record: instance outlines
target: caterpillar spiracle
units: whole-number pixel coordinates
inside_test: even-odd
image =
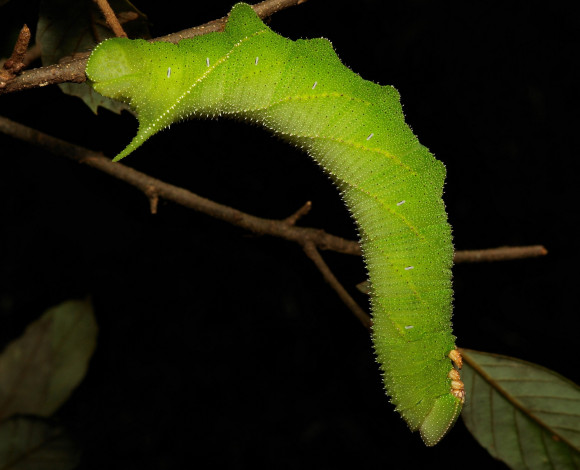
[[[460,414],[464,400],[464,390],[458,371],[461,360],[451,328],[452,296],[451,273],[453,250],[451,232],[442,198],[445,168],[417,139],[405,122],[397,91],[392,86],[382,86],[363,79],[341,63],[327,39],[289,40],[275,33],[262,22],[249,5],[239,2],[232,8],[224,31],[212,33],[175,44],[116,38],[104,41],[95,48],[88,61],[86,73],[96,91],[105,96],[128,103],[138,116],[139,130],[133,140],[114,160],[125,158],[154,134],[175,122],[187,118],[223,116],[260,123],[278,136],[303,149],[322,166],[338,186],[357,224],[371,285],[372,339],[388,395],[411,429],[418,430],[427,446],[435,445],[450,429]]]

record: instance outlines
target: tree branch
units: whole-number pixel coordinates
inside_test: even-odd
[[[30,70],[6,82],[2,88],[0,84],[0,94],[13,92],[67,82],[80,83],[86,81],[85,68],[90,52],[75,54],[74,58],[63,58],[61,63]],[[152,41],[159,41],[176,43],[183,39],[190,38],[216,31],[223,31],[228,16],[211,21],[203,25],[153,39]],[[262,19],[286,8],[303,3],[308,0],[266,0],[252,6]]]
[[[318,249],[331,250],[346,254],[361,255],[360,247],[357,242],[344,239],[327,233],[320,229],[294,226],[295,214],[304,214],[304,207],[286,219],[280,220],[260,218],[204,198],[185,189],[164,182],[119,163],[114,163],[108,158],[99,153],[48,135],[0,116],[0,132],[28,142],[58,155],[62,155],[83,164],[90,166],[128,183],[141,190],[151,201],[152,207],[156,207],[156,199],[161,198],[172,201],[178,204],[214,217],[258,234],[266,234],[302,244],[311,241]]]
[[[163,198],[197,211],[201,212],[258,234],[266,234],[299,243],[303,246],[311,241],[318,250],[328,250],[351,255],[362,255],[358,241],[349,240],[330,234],[320,229],[295,226],[296,221],[310,210],[311,205],[309,201],[293,214],[281,220],[260,218],[204,198],[185,189],[164,182],[119,163],[114,163],[102,154],[48,135],[0,116],[0,132],[35,145],[58,155],[62,155],[83,164],[90,166],[128,183],[141,190],[149,199],[152,213],[156,212],[158,199]],[[541,256],[549,252],[541,245],[515,247],[504,247],[476,250],[456,251],[454,259],[455,263],[509,260]]]
[[[30,143],[56,154],[65,156],[80,163],[90,166],[128,183],[139,189],[149,198],[151,213],[156,213],[158,201],[160,197],[235,225],[258,234],[266,234],[299,243],[321,272],[325,279],[349,308],[366,328],[370,328],[370,318],[348,293],[333,274],[320,255],[319,250],[332,250],[343,254],[362,255],[358,242],[344,239],[327,233],[323,230],[305,227],[298,227],[294,224],[311,209],[311,205],[309,201],[293,214],[281,220],[260,218],[204,198],[185,189],[164,182],[119,163],[115,163],[101,154],[48,135],[0,116],[0,132]],[[542,245],[524,247],[502,247],[493,249],[457,251],[455,255],[455,263],[505,260],[546,255],[547,251]]]

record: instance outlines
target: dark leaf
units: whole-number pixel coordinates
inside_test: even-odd
[[[462,414],[465,424],[477,440],[492,456],[503,461],[512,469],[580,469],[580,387],[556,373],[538,365],[506,356],[462,349],[465,364],[462,375],[465,383],[467,402]]]
[[[64,403],[85,376],[90,358],[96,346],[97,328],[91,305],[88,301],[67,301],[45,312],[42,317],[29,325],[23,335],[8,345],[0,357],[0,421],[16,414],[26,414],[44,416],[49,416]]]
[[[65,470],[74,469],[79,460],[79,451],[67,436],[62,429],[54,427],[38,419],[23,417],[17,417],[0,423],[0,470]]]

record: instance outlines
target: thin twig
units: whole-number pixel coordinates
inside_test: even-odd
[[[369,330],[371,326],[371,318],[356,302],[350,295],[334,275],[321,256],[314,243],[308,241],[303,245],[303,249],[306,254],[314,263],[322,274],[327,283],[335,290],[340,298],[362,324]]]
[[[456,252],[454,260],[455,263],[470,262],[470,263],[479,262],[493,262],[498,261],[537,257],[547,255],[548,251],[543,245],[533,245],[531,246],[519,246],[511,247],[507,246],[490,249],[480,250],[464,250]]]
[[[5,62],[0,72],[0,90],[6,86],[8,82],[14,78],[25,66],[24,60],[31,36],[29,28],[24,24],[20,32],[10,58]]]
[[[197,36],[206,34],[210,32],[216,32],[223,31],[227,20],[227,16],[211,21],[203,25],[187,29],[156,38],[152,41],[158,41],[176,43],[184,39],[192,38]],[[264,19],[278,12],[287,8],[299,5],[306,2],[308,0],[267,0],[251,6],[260,18]]]
[[[86,81],[85,68],[90,52],[76,54],[69,60],[61,59],[62,63],[34,69],[25,72],[7,82],[4,87],[0,87],[0,94],[13,92],[67,82],[80,83]],[[216,31],[223,31],[227,16],[220,19],[211,21],[203,25],[151,40],[177,43],[183,39],[194,37]],[[260,17],[264,18],[289,7],[304,3],[305,0],[266,0],[253,6]]]
[[[112,30],[116,37],[121,37],[126,38],[128,37],[122,27],[113,10],[110,6],[107,0],[94,0],[103,14],[106,22],[110,29]]]
[[[299,219],[303,217],[310,211],[312,207],[312,203],[311,201],[307,201],[304,205],[293,214],[292,214],[283,221],[289,225],[295,225]]]

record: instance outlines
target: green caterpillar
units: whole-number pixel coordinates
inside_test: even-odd
[[[291,41],[272,32],[247,4],[239,3],[233,7],[224,31],[181,41],[178,45],[123,39],[109,39],[98,45],[89,58],[86,73],[96,91],[106,96],[128,103],[137,115],[140,125],[136,137],[113,161],[126,157],[151,136],[175,122],[187,118],[225,116],[259,123],[280,137],[305,150],[329,173],[338,186],[358,226],[364,255],[372,286],[373,340],[388,394],[412,430],[419,430],[427,446],[435,445],[453,425],[460,413],[464,399],[463,384],[456,369],[462,366],[451,329],[452,294],[451,271],[453,252],[451,233],[442,199],[445,168],[417,139],[405,123],[398,93],[393,87],[380,85],[364,80],[341,63],[328,40],[318,39]]]

